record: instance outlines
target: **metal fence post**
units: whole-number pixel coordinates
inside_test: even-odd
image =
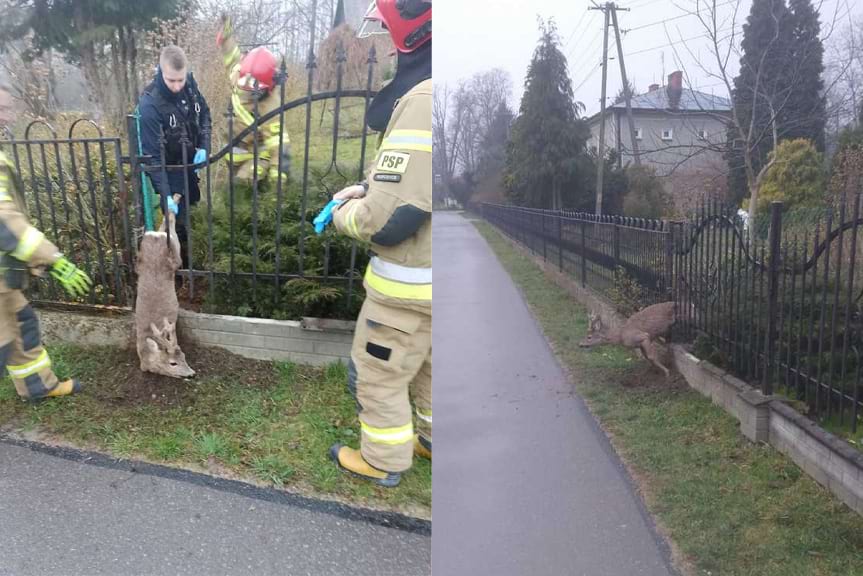
[[[557,233],[558,255],[558,261],[559,271],[562,272],[563,270],[563,254],[562,231],[562,211],[558,211],[557,216]]]
[[[581,265],[582,287],[586,287],[586,222],[582,220],[581,225],[581,250],[582,260]]]
[[[673,263],[674,253],[674,232],[675,226],[668,222],[668,226],[664,226],[665,230],[665,261],[664,290],[668,295],[669,299],[673,301],[674,269]]]
[[[765,351],[764,370],[762,374],[762,394],[771,395],[773,391],[771,378],[775,355],[776,333],[776,322],[778,302],[778,279],[780,263],[781,231],[783,202],[771,202],[771,215],[769,232],[768,293],[767,329],[765,339]]]
[[[615,222],[613,226],[613,257],[614,259],[615,273],[620,265],[620,227],[615,218]]]
[[[545,227],[545,218],[546,214],[544,210],[540,215],[541,221],[541,231],[543,251],[543,258],[547,263],[547,247]]]

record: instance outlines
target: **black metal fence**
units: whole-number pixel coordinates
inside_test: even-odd
[[[616,280],[614,272],[621,269],[644,289],[652,302],[674,300],[677,304],[676,337],[695,342],[714,361],[771,395],[775,390],[806,404],[811,417],[855,431],[862,413],[860,377],[863,342],[863,271],[858,263],[862,238],[861,199],[858,195],[824,211],[822,220],[810,229],[783,223],[782,204],[772,204],[766,238],[749,232],[733,208],[709,202],[686,221],[670,222],[531,209],[486,204],[481,207],[483,217],[512,238],[585,285],[607,294]]]
[[[669,233],[669,223],[665,221],[536,209],[488,204],[482,204],[482,216],[512,238],[553,264],[585,286],[605,292],[615,286],[615,279],[622,273],[636,281],[642,288],[644,304],[667,300],[671,297],[673,249]]]
[[[65,137],[59,135],[51,125],[43,121],[34,121],[27,126],[22,140],[17,140],[11,132],[5,140],[0,140],[0,148],[14,164],[18,187],[22,190],[32,221],[65,253],[78,262],[94,281],[94,288],[86,299],[91,304],[127,306],[133,297],[132,271],[136,246],[133,242],[126,182],[121,172],[122,160],[120,137],[105,137],[98,125],[89,120],[78,120],[71,125]],[[66,300],[65,293],[49,278],[32,286],[33,297],[40,300]]]
[[[732,209],[714,204],[706,205],[701,212],[682,224],[675,240],[677,296],[681,332],[687,337],[706,336],[716,360],[736,374],[760,386],[765,395],[777,391],[807,404],[810,416],[855,431],[861,414],[860,353],[863,348],[863,279],[858,259],[861,225],[859,194],[824,211],[822,219],[810,230],[798,230],[784,224],[781,203],[772,204],[768,236],[751,239]]]
[[[308,315],[353,318],[362,300],[360,273],[368,259],[352,240],[327,232],[317,237],[310,222],[335,191],[363,179],[371,135],[366,128],[366,111],[373,95],[372,82],[377,59],[373,48],[369,51],[366,89],[343,89],[345,51],[340,48],[335,55],[336,90],[314,94],[316,63],[314,52],[308,55],[305,97],[286,101],[286,68],[278,75],[280,106],[263,116],[254,107],[252,125],[236,124],[237,111],[230,105],[227,112],[227,145],[196,166],[189,157],[180,165],[166,165],[164,155],[155,161],[138,153],[136,122],[129,116],[128,154],[124,154],[120,137],[106,137],[93,120],[78,120],[63,138],[45,121],[32,122],[19,140],[9,133],[0,146],[14,161],[22,191],[34,222],[94,279],[94,289],[86,299],[89,304],[132,306],[135,296],[135,257],[145,221],[142,173],[199,170],[201,203],[189,210],[188,179],[181,190],[186,228],[191,231],[184,249],[187,266],[177,273],[184,281],[180,300],[217,312],[280,318]],[[240,200],[233,159],[235,147],[250,134],[254,134],[254,155],[259,156],[257,132],[277,115],[283,127],[291,110],[303,110],[305,118],[302,150],[297,149],[298,134],[293,134],[292,178],[268,180],[255,170],[244,204]],[[34,284],[32,297],[47,301],[69,301],[50,278]],[[313,129],[313,106],[326,105],[328,137]],[[280,167],[288,138],[280,138],[278,163]],[[219,162],[228,164],[227,177],[219,177]],[[345,134],[345,110],[352,111]],[[340,154],[340,147],[350,146],[349,154]]]

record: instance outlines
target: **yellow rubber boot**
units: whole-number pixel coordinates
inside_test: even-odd
[[[339,444],[334,444],[330,449],[330,456],[337,464],[340,468],[349,472],[358,477],[368,480],[385,487],[394,487],[398,485],[400,481],[401,473],[396,473],[386,472],[373,467],[365,461],[359,450],[343,446]]]
[[[51,397],[60,397],[75,394],[81,391],[82,386],[79,380],[75,379],[71,379],[58,383],[53,389],[43,396],[31,399],[31,402],[38,402]]]
[[[421,438],[419,434],[415,434],[414,445],[414,453],[416,456],[430,460],[432,459],[432,454],[431,443],[426,440]]]

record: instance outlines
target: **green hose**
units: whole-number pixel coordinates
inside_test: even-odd
[[[154,193],[149,179],[142,169],[141,173],[142,185],[143,206],[145,231],[150,231],[154,230],[153,213],[152,214],[151,198]],[[138,145],[138,154],[143,156],[143,150],[141,136],[140,114],[137,106],[134,113],[136,122],[136,126]]]

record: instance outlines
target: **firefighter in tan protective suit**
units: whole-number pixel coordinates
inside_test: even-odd
[[[72,263],[62,256],[56,246],[46,239],[41,232],[30,224],[26,216],[26,209],[16,179],[13,162],[0,150],[0,370],[5,366],[20,397],[31,401],[77,393],[82,387],[76,378],[59,382],[51,367],[51,360],[42,344],[37,316],[22,292],[27,286],[29,275],[43,267],[49,267],[54,278],[73,296],[85,295],[90,289],[90,279]],[[0,126],[9,120],[8,114],[11,98],[8,92],[0,85]]]
[[[402,473],[411,467],[413,453],[431,459],[432,406],[431,359],[432,254],[431,249],[432,156],[431,5],[429,0],[375,0],[369,8],[361,34],[376,23],[388,31],[399,53],[396,77],[375,97],[368,114],[370,128],[383,132],[379,152],[366,184],[349,187],[335,195],[334,200],[345,200],[333,213],[333,222],[340,232],[371,245],[373,255],[365,276],[366,299],[358,318],[349,367],[349,385],[360,406],[361,450],[334,445],[329,452],[340,467],[383,486],[397,486]],[[415,407],[417,434],[414,430],[411,398]]]
[[[222,15],[222,28],[217,37],[217,44],[221,50],[223,61],[228,73],[232,89],[231,101],[234,115],[234,137],[255,122],[255,99],[257,98],[258,118],[280,107],[280,92],[276,89],[277,57],[265,47],[256,47],[243,56],[234,38],[231,20],[228,16]],[[281,172],[284,179],[288,177],[290,166],[289,139],[287,131],[282,129],[278,114],[241,140],[234,148],[233,161],[235,178],[242,184],[251,186],[254,180],[255,164],[254,160],[255,144],[257,139],[257,175],[259,182],[274,185],[280,173],[279,152],[280,138],[282,142]],[[254,90],[257,81],[258,95]]]

